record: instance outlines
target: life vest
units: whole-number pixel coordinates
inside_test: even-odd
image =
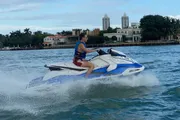
[[[78,50],[78,46],[82,43],[86,48],[86,44],[83,42],[79,41],[77,42],[76,43],[75,47],[75,51],[74,55],[75,59],[81,59],[81,60],[86,58],[86,52],[79,52]]]

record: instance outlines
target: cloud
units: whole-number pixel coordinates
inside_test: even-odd
[[[92,5],[96,5],[100,7],[101,6],[105,6],[105,7],[109,6],[114,7],[115,6],[119,6],[127,4],[130,0],[91,0],[91,3]],[[88,5],[89,5],[89,4],[88,3]]]
[[[34,32],[35,31],[42,30],[40,31],[47,32],[54,32],[52,31],[56,32],[54,31],[59,31],[59,28],[57,27],[45,27],[33,25],[26,25],[22,26],[18,25],[0,25],[0,28],[1,34],[8,34],[13,31],[20,30],[22,31],[26,28],[30,28],[30,30]]]
[[[52,24],[52,20],[55,21],[56,21],[61,24],[85,24],[87,23],[92,24],[100,22],[101,23],[102,18],[104,14],[100,13],[86,12],[77,12],[75,13],[70,13],[54,14],[44,14],[36,16],[8,16],[2,17],[4,16],[0,16],[0,20],[4,20],[9,21],[7,20],[12,21],[10,20],[16,21],[14,20],[21,21],[38,21],[36,20],[48,23],[51,22]],[[97,17],[94,17],[95,16]]]
[[[59,28],[57,27],[45,27],[33,25],[22,25],[24,26],[16,25],[0,25],[0,30],[13,30],[11,31],[16,30],[22,30],[26,28],[30,28],[34,30],[55,30]]]
[[[0,13],[16,12],[31,10],[33,10],[37,8],[39,8],[39,6],[43,4],[49,2],[53,2],[57,0],[0,0]]]
[[[34,9],[39,7],[40,5],[41,4],[29,3],[27,4],[22,4],[15,6],[2,9],[0,9],[0,13],[5,13],[12,12],[25,11],[30,10],[34,10]]]
[[[62,9],[67,9],[74,10],[79,12],[86,11],[91,12],[95,12],[100,11],[105,13],[111,11],[116,11],[117,9],[121,9],[125,7],[126,8],[129,2],[133,0],[77,0],[75,3],[73,2],[70,3],[64,2],[61,3],[56,5],[58,7]]]
[[[34,3],[42,3],[49,2],[58,1],[56,0],[50,0],[52,1],[48,0],[0,0],[0,6],[3,7],[4,6],[5,7],[13,5],[25,4]]]

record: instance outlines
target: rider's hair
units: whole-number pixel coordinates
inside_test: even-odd
[[[84,36],[85,38],[85,34],[83,33],[82,32],[79,36],[79,38],[81,41]]]

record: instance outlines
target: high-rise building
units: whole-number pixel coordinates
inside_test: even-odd
[[[122,29],[130,27],[129,26],[129,18],[126,14],[125,12],[124,14],[121,18],[122,24]]]
[[[107,30],[110,26],[110,19],[107,15],[106,13],[105,15],[102,19],[103,26],[103,30]]]

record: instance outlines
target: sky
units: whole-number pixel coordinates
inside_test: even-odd
[[[179,10],[180,0],[0,0],[0,34],[8,34],[13,31],[19,30],[23,31],[26,28],[30,28],[31,31],[35,31],[40,30],[44,32],[47,32],[55,34],[56,32],[60,32],[63,30],[71,30],[75,28],[88,29],[92,30],[96,28],[102,29],[102,18],[106,13],[110,18],[110,26],[114,28],[117,27],[121,27],[121,17],[125,12],[129,17],[130,22],[139,22],[141,18],[145,15],[153,14],[154,15],[156,14],[164,16],[169,16],[177,18],[180,18],[180,8]]]

